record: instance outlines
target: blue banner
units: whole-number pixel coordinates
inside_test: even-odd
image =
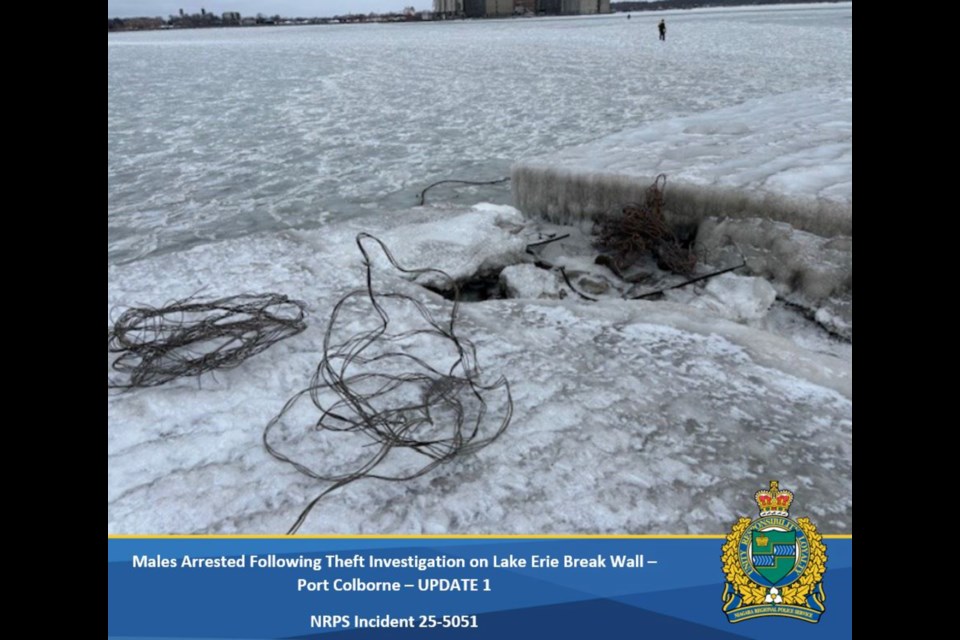
[[[796,580],[784,589],[763,585],[757,593],[728,580],[721,558],[725,537],[581,537],[505,538],[479,537],[273,538],[109,538],[108,543],[109,638],[165,639],[386,638],[539,638],[778,638],[847,638],[851,636],[852,540],[848,537],[825,537],[826,568],[812,592]],[[817,622],[777,612],[796,611],[818,597]],[[745,599],[749,605],[739,623],[727,608]]]

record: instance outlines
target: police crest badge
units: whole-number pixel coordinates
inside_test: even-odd
[[[734,623],[766,616],[781,616],[817,623],[825,610],[822,580],[826,567],[826,549],[821,536],[808,518],[788,518],[793,499],[793,492],[779,489],[778,481],[770,481],[770,489],[756,492],[755,497],[761,516],[753,521],[746,517],[741,518],[733,527],[722,549],[723,570],[727,578],[723,593],[723,610],[729,622]]]

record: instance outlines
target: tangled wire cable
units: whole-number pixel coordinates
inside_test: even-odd
[[[434,187],[443,184],[460,184],[477,186],[481,186],[501,184],[510,181],[511,177],[504,177],[506,178],[488,181],[478,181],[456,180],[451,179],[438,181],[429,185],[418,194],[419,205],[423,206],[425,202],[425,196],[427,192]]]
[[[335,305],[324,337],[322,357],[309,386],[292,397],[264,429],[263,442],[269,454],[311,478],[332,483],[305,507],[287,534],[295,534],[316,504],[332,491],[363,478],[402,481],[422,476],[441,464],[490,444],[508,427],[514,409],[508,380],[502,376],[490,384],[481,384],[474,343],[456,334],[455,324],[459,307],[459,289],[449,275],[437,269],[406,269],[400,266],[381,240],[362,232],[356,239],[366,269],[366,288],[349,292]],[[372,262],[364,242],[376,243],[394,268],[413,277],[429,272],[450,280],[456,293],[449,318],[436,320],[423,303],[405,294],[376,292],[372,280]],[[487,395],[503,388],[505,394],[502,419],[488,418]],[[406,319],[405,326],[422,319],[427,326],[390,334],[388,309]],[[339,467],[317,471],[314,463],[341,460]],[[390,456],[391,470],[373,473]],[[305,395],[313,404],[296,406]]]
[[[682,245],[677,237],[667,224],[662,211],[666,181],[666,175],[660,174],[648,189],[643,203],[631,203],[623,207],[620,215],[607,216],[598,222],[599,230],[597,245],[611,250],[618,267],[622,269],[632,264],[644,253],[652,253],[661,265],[675,273],[689,275],[694,272],[697,262],[696,254],[690,249]]]
[[[307,304],[279,294],[244,294],[212,300],[186,298],[159,308],[141,307],[126,310],[108,331],[108,352],[121,354],[111,365],[114,370],[123,374],[123,379],[108,379],[108,388],[124,389],[157,386],[183,376],[197,376],[215,369],[236,367],[246,359],[263,351],[279,341],[302,332],[307,327],[303,320]]]

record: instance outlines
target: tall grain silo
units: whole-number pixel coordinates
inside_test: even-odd
[[[514,9],[514,0],[486,0],[486,17],[501,17],[513,15]]]
[[[486,0],[464,0],[464,13],[469,18],[478,18],[485,17],[486,4]]]
[[[588,15],[602,13],[611,13],[610,0],[561,0],[561,4],[560,13],[567,15]]]
[[[561,4],[562,0],[537,0],[537,13],[552,14],[561,14]]]
[[[537,9],[537,4],[536,0],[514,0],[514,11],[520,13],[535,13]]]
[[[434,0],[434,14],[444,17],[453,17],[462,14],[464,10],[463,6],[464,2],[463,0]]]

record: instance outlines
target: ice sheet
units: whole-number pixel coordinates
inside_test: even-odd
[[[512,168],[514,203],[526,213],[537,214],[560,224],[619,210],[625,203],[642,201],[645,190],[659,173],[668,175],[665,206],[674,222],[700,222],[706,217],[767,218],[792,224],[795,228],[827,236],[852,235],[852,83],[845,83],[749,100],[742,104],[683,117],[667,118],[548,155],[519,160]]]
[[[319,504],[300,532],[369,533],[720,532],[730,525],[745,484],[762,477],[789,478],[824,532],[850,532],[852,525],[851,481],[852,411],[850,363],[806,350],[780,337],[677,304],[611,300],[588,305],[571,298],[564,300],[500,300],[463,306],[459,332],[475,341],[484,375],[509,377],[515,401],[514,421],[502,438],[477,454],[440,467],[424,477],[404,483],[360,481],[330,495]],[[344,292],[361,286],[363,273],[353,237],[361,229],[401,238],[429,224],[451,261],[458,249],[465,262],[499,249],[463,241],[460,216],[473,216],[479,238],[494,231],[503,215],[483,209],[432,208],[395,214],[410,224],[391,229],[346,221],[323,230],[250,236],[109,268],[109,306],[113,313],[135,303],[157,304],[202,290],[203,295],[226,295],[242,291],[274,290],[309,302],[307,331],[226,372],[108,397],[108,530],[112,533],[275,533],[287,530],[307,502],[325,488],[266,455],[261,442],[262,429],[288,397],[305,386],[319,359],[318,350],[331,307]],[[380,287],[415,296],[439,315],[452,303],[385,270],[374,278]],[[410,267],[431,265],[435,249],[403,256]]]

